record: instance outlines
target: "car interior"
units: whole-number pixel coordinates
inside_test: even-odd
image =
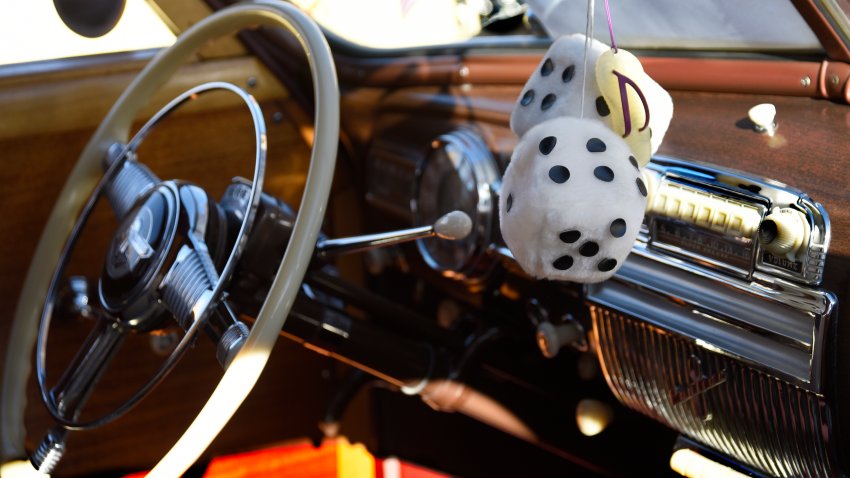
[[[358,444],[376,459],[396,458],[446,476],[545,476],[830,477],[850,474],[850,325],[841,320],[850,280],[850,4],[845,0],[586,0],[55,0],[40,8],[74,40],[109,39],[141,16],[140,4],[158,24],[127,32],[131,42],[163,37],[145,46],[17,59],[18,51],[36,50],[34,39],[5,39],[0,64],[0,348],[3,364],[0,415],[2,476],[205,476],[213,459],[296,443],[314,449],[340,442]],[[0,6],[0,30],[29,32],[57,51],[70,44],[41,30],[42,18]],[[227,476],[313,476],[293,460],[287,471]],[[261,471],[266,454],[246,455]]]

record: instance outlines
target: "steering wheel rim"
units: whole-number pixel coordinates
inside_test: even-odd
[[[20,300],[16,309],[4,364],[0,414],[1,448],[3,462],[24,457],[26,389],[38,322],[53,272],[78,215],[102,175],[101,162],[111,144],[126,141],[132,121],[154,92],[161,87],[190,56],[209,40],[252,26],[284,27],[295,35],[307,54],[315,93],[315,138],[304,193],[289,244],[268,295],[242,348],[234,358],[207,402],[183,435],[153,469],[150,476],[177,476],[194,463],[224,426],[253,387],[266,363],[293,302],[312,255],[326,207],[334,172],[339,126],[339,92],[336,73],[329,47],[318,26],[305,14],[292,5],[276,0],[256,0],[250,3],[238,4],[218,12],[192,26],[170,47],[162,51],[147,65],[116,102],[81,154],[58,198],[39,241],[24,283]]]

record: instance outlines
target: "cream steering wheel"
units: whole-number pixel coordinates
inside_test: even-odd
[[[288,314],[313,253],[326,206],[334,171],[339,127],[339,93],[335,68],[328,45],[318,26],[295,6],[274,0],[256,0],[219,11],[188,29],[171,47],[162,51],[150,62],[116,102],[85,148],[61,192],[42,234],[26,277],[15,315],[3,368],[2,399],[0,406],[0,450],[3,462],[24,458],[26,388],[38,326],[50,282],[65,245],[80,212],[102,176],[102,162],[110,145],[126,142],[133,119],[156,90],[166,82],[186,59],[208,41],[243,28],[258,26],[284,27],[295,35],[306,52],[311,69],[315,96],[315,141],[301,206],[288,247],[266,300],[260,311],[243,347],[230,364],[212,395],[184,434],[151,472],[150,476],[178,476],[191,466],[225,425],[256,383]]]

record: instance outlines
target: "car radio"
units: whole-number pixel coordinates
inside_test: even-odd
[[[778,182],[754,178],[743,174],[717,170],[663,157],[655,157],[645,174],[651,193],[647,207],[645,239],[651,248],[747,279],[752,279],[758,274],[779,277],[810,285],[818,285],[822,281],[829,236],[828,217],[822,206],[803,193]]]

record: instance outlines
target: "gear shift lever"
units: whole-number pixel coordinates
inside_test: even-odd
[[[364,251],[429,237],[436,236],[443,239],[452,240],[459,240],[465,238],[472,230],[472,221],[466,213],[456,210],[443,215],[432,226],[424,226],[403,230],[345,238],[320,240],[316,246],[317,256],[325,259],[348,253]]]

